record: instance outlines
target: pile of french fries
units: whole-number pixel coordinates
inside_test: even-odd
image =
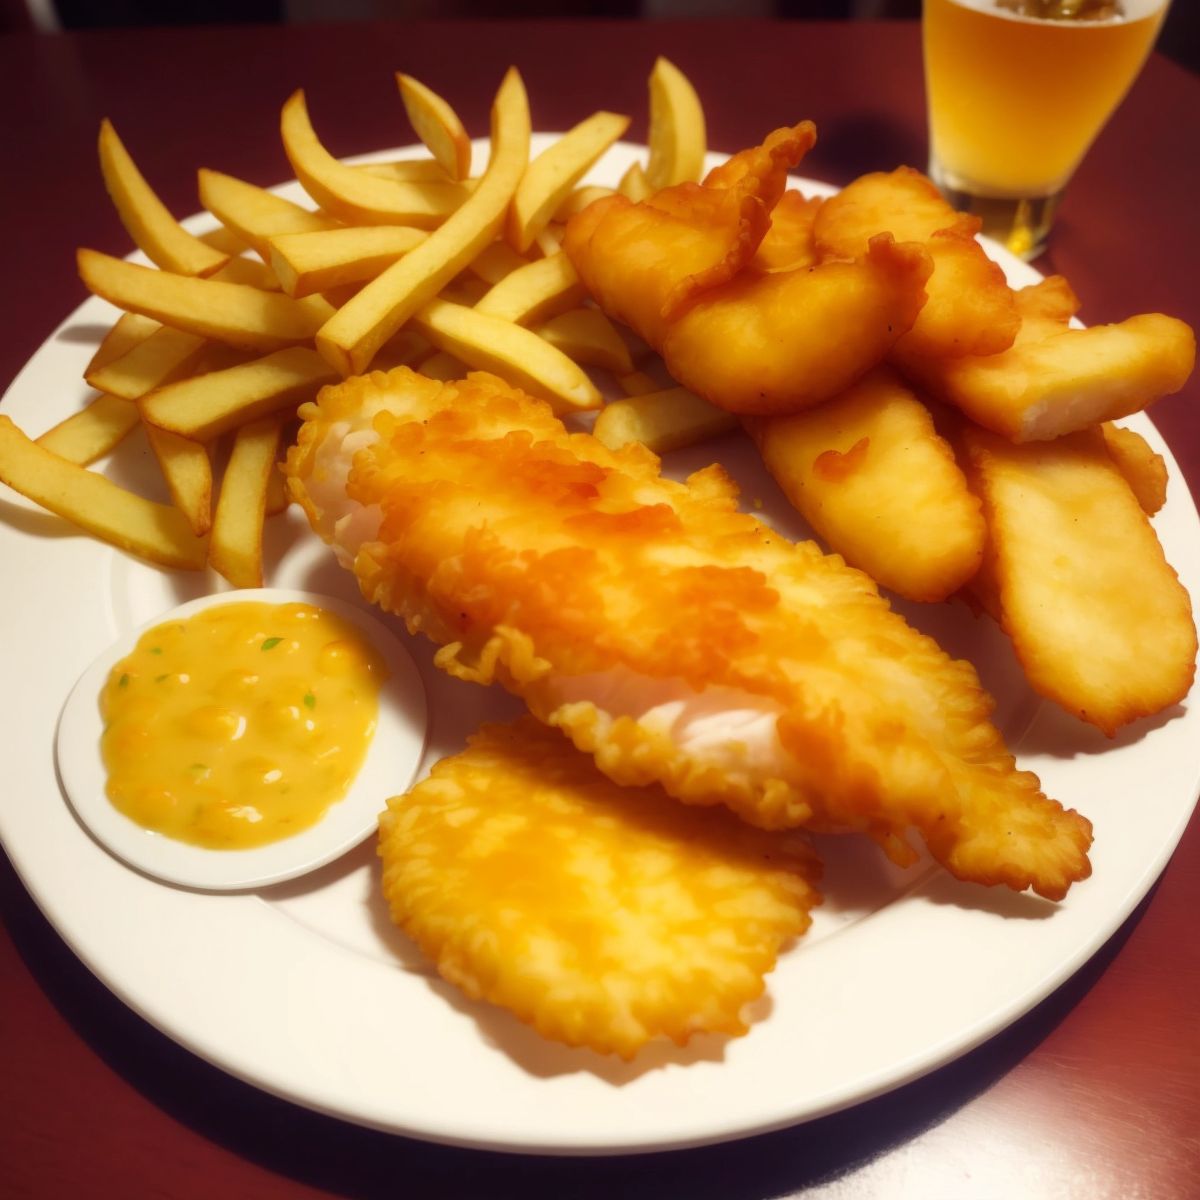
[[[609,189],[578,183],[628,126],[629,117],[602,111],[589,116],[531,160],[531,121],[522,77],[510,68],[493,99],[489,161],[481,176],[472,177],[472,142],[450,104],[408,75],[397,76],[401,100],[428,157],[353,166],[337,160],[317,139],[302,90],[289,97],[281,113],[281,141],[298,180],[316,207],[303,207],[245,181],[211,170],[199,170],[199,199],[220,227],[199,237],[187,231],[159,200],[108,120],[100,126],[99,155],[104,181],[123,225],[153,267],[79,249],[78,272],[90,291],[122,310],[84,372],[96,394],[83,409],[33,440],[0,415],[0,480],[36,503],[124,550],[164,567],[199,570],[209,565],[237,587],[262,585],[264,519],[288,505],[278,464],[296,408],[326,384],[363,371],[406,365],[443,380],[484,368],[549,401],[559,413],[598,410],[604,400],[589,370],[610,371],[627,394],[657,393],[661,387],[635,366],[627,339],[584,296],[584,289],[560,246],[565,220]],[[662,186],[701,178],[706,150],[705,118],[694,88],[676,66],[659,58],[649,79],[650,132],[647,159],[627,171],[618,188],[635,200]],[[173,500],[167,506],[130,492],[90,467],[141,426]]]

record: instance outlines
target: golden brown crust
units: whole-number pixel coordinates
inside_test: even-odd
[[[870,833],[897,854],[906,831],[916,829],[941,861],[959,876],[1062,896],[1071,881],[1087,877],[1090,825],[1040,794],[1034,778],[1018,771],[989,718],[992,704],[968,663],[955,662],[891,611],[870,579],[808,543],[792,545],[732,505],[733,487],[715,467],[681,484],[660,478],[655,457],[637,448],[611,452],[589,435],[568,433],[543,404],[483,375],[429,393],[402,370],[345,386],[391,391],[394,409],[373,418],[380,441],[357,454],[347,485],[352,500],[382,510],[379,539],[363,547],[355,566],[364,594],[446,647],[440,665],[480,682],[494,679],[527,698],[537,714],[581,738],[613,777],[658,778],[681,799],[707,804],[719,799],[756,824],[779,827],[797,824]],[[727,687],[780,712],[778,731],[787,760],[723,782],[676,750],[667,755],[620,727],[605,731],[550,684],[622,668],[638,679],[675,681],[695,693]],[[312,422],[316,429],[343,401],[327,391]]]

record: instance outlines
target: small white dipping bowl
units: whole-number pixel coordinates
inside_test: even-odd
[[[394,634],[372,615],[341,600],[304,591],[266,588],[216,593],[179,606],[121,637],[92,663],[73,688],[62,710],[56,741],[56,756],[61,780],[77,816],[103,846],[130,865],[158,879],[196,889],[222,891],[254,888],[298,877],[333,861],[372,835],[388,798],[406,790],[416,776],[423,756],[427,727],[427,707],[423,683],[416,665]],[[107,772],[102,759],[100,695],[114,665],[132,651],[143,633],[169,621],[188,617],[215,606],[250,602],[274,604],[304,603],[330,611],[355,625],[387,663],[388,675],[380,690],[377,726],[362,767],[343,800],[332,804],[319,823],[282,840],[251,848],[227,850],[202,848],[146,829],[119,811],[106,795]]]

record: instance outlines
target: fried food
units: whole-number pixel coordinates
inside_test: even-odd
[[[782,947],[808,928],[820,867],[803,834],[765,834],[721,812],[675,805],[659,788],[617,788],[559,733],[526,716],[511,725],[485,724],[463,753],[437,763],[429,779],[389,803],[379,825],[384,890],[393,918],[435,963],[443,977],[473,997],[507,1008],[546,1038],[629,1059],[649,1041],[664,1037],[682,1045],[695,1033],[745,1034],[743,1008],[760,995]]]
[[[1100,427],[1107,451],[1120,472],[1129,484],[1144,512],[1149,516],[1155,515],[1165,505],[1168,481],[1168,471],[1163,456],[1152,450],[1144,438],[1135,431],[1106,421]]]
[[[1144,409],[1155,400],[1180,390],[1190,376],[1195,360],[1195,335],[1181,320],[1156,313],[1137,315],[1116,324],[1071,328],[1068,323],[1080,304],[1064,278],[1055,275],[1015,293],[1022,324],[1010,350],[987,356],[937,359],[911,355],[898,346],[894,358],[901,368],[938,398],[959,408],[977,424],[1016,442],[1048,440]]]
[[[805,198],[798,190],[790,189],[785,191],[771,212],[770,226],[757,249],[751,264],[754,269],[760,271],[792,270],[815,265],[818,255],[813,235],[816,216],[824,201],[819,197]]]
[[[755,825],[867,832],[899,863],[914,859],[905,834],[919,832],[935,858],[958,877],[1060,897],[1088,872],[1089,823],[1044,796],[1034,775],[1019,770],[988,718],[992,705],[969,663],[953,661],[891,611],[869,578],[807,543],[793,545],[736,508],[736,490],[719,467],[708,468],[680,484],[660,477],[657,459],[639,445],[612,452],[588,434],[569,434],[546,405],[486,375],[443,386],[402,368],[330,387],[301,412],[305,422],[286,464],[291,488],[316,530],[355,571],[363,594],[439,644],[436,664],[462,679],[509,687],[545,722],[560,727],[615,782],[632,787],[656,782],[689,804],[725,804]]]
[[[897,352],[913,358],[995,354],[1011,346],[1021,321],[1003,270],[988,258],[975,236],[980,226],[980,219],[955,212],[928,178],[908,166],[889,173],[878,172],[861,176],[821,205],[814,218],[813,241],[819,257],[857,258],[864,254],[873,235],[889,231],[897,241],[923,243],[933,259],[933,271],[926,285],[928,299],[911,328],[897,344]]]
[[[972,482],[983,501],[990,535],[983,583],[993,589],[992,597],[981,597],[1009,636],[1032,689],[1112,736],[1120,726],[1170,707],[1187,695],[1194,677],[1198,641],[1189,596],[1167,561],[1140,503],[1110,457],[1100,430],[1084,430],[1044,443],[1019,445],[964,423],[961,433]]]
[[[816,138],[810,121],[772,133],[761,146],[742,152],[708,176],[703,186],[683,184],[659,192],[637,205],[618,195],[599,201],[569,220],[564,248],[590,293],[604,311],[629,325],[661,354],[676,381],[716,406],[735,412],[767,415],[810,407],[837,394],[883,358],[899,336],[911,327],[925,300],[924,283],[932,267],[925,248],[878,235],[859,259],[764,272],[748,269],[769,228],[771,211],[783,195],[787,171],[798,163]]]
[[[876,368],[842,394],[815,408],[789,416],[747,419],[747,429],[757,442],[765,465],[787,497],[829,547],[882,585],[909,599],[928,602],[944,600],[964,586],[976,572],[982,558],[986,531],[978,499],[971,494],[949,444],[937,433],[928,409],[891,367]]]

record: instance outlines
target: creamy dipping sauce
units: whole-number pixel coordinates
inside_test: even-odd
[[[388,673],[383,659],[350,622],[304,602],[279,605],[243,602],[220,605],[154,628],[141,637],[134,651],[114,666],[101,693],[102,755],[108,775],[106,793],[115,807],[143,827],[182,841],[214,849],[246,849],[282,839],[314,825],[332,805],[344,797],[363,763],[378,719],[378,692]]]

